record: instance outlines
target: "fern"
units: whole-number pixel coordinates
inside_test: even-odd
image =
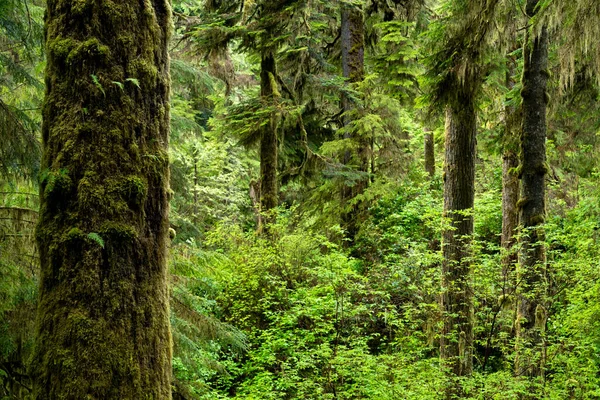
[[[138,79],[134,78],[128,78],[125,80],[132,83],[139,89],[141,89],[141,87]]]
[[[92,232],[88,234],[88,238],[99,244],[103,249],[105,245],[104,241],[98,233]]]
[[[92,74],[91,77],[93,82],[98,89],[102,92],[105,97],[106,95],[106,94],[103,87],[99,81],[98,77],[96,75]]]

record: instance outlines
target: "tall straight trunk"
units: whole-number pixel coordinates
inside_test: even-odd
[[[511,277],[514,273],[514,267],[517,260],[517,256],[514,247],[516,243],[516,229],[518,225],[518,215],[517,204],[519,196],[519,180],[516,172],[519,165],[519,161],[517,153],[513,150],[505,148],[503,153],[502,180],[502,226],[501,245],[504,253],[502,259],[504,287],[507,290],[513,286]]]
[[[517,136],[515,130],[516,110],[514,106],[507,105],[505,108],[505,126],[503,143],[502,168],[502,227],[501,244],[503,251],[502,263],[504,296],[508,295],[508,291],[513,290],[514,282],[514,269],[518,258],[514,247],[516,243],[516,237],[515,235],[518,224],[518,213],[517,204],[519,197],[519,180],[517,171],[519,165]],[[506,80],[507,88],[512,89],[515,84],[516,61],[508,55]]]
[[[443,333],[441,339],[440,354],[453,379],[470,375],[473,367],[473,321],[474,317],[471,266],[471,246],[473,230],[473,217],[476,147],[476,115],[474,101],[470,93],[459,93],[458,100],[447,106],[446,117],[444,179],[444,215],[448,220],[450,225],[443,233],[442,293],[441,300],[443,316]],[[445,398],[461,397],[463,393],[459,383],[448,385]]]
[[[425,170],[429,176],[430,180],[434,177],[435,173],[435,153],[433,132],[426,130],[424,137],[424,154],[425,160],[424,164]]]
[[[36,235],[41,261],[36,337],[31,373],[34,379],[34,399],[171,399],[171,338],[169,320],[167,269],[169,174],[168,148],[170,79],[168,49],[172,12],[168,1],[47,0],[46,35],[47,64],[45,78],[47,90],[43,110],[43,150],[40,217]]]
[[[356,83],[364,80],[364,25],[362,9],[352,6],[343,6],[341,14],[341,48],[343,77],[350,83]],[[342,94],[342,105],[344,113],[343,124],[347,129],[344,139],[353,139],[358,142],[358,154],[353,154],[349,151],[345,152],[343,161],[346,166],[356,165],[360,173],[366,174],[369,169],[369,150],[371,146],[367,138],[361,138],[349,130],[352,119],[350,113],[357,107],[348,96]],[[345,182],[342,188],[342,206],[345,210],[342,214],[342,224],[347,233],[348,244],[352,245],[357,232],[357,220],[359,209],[356,205],[351,207],[347,204],[365,189],[368,182],[368,178],[359,178],[357,182]]]
[[[278,157],[277,122],[276,112],[272,112],[268,123],[263,128],[261,133],[260,148],[260,172],[261,176],[260,195],[261,214],[259,226],[264,228],[264,223],[268,223],[273,221],[272,210],[278,206],[278,183],[277,179]],[[267,106],[271,106],[276,96],[277,90],[276,75],[276,62],[273,53],[269,51],[265,51],[261,58],[261,95]]]
[[[518,303],[516,327],[517,341],[517,357],[515,363],[515,370],[518,375],[543,376],[545,359],[543,341],[543,335],[546,323],[546,312],[544,306],[545,281],[546,267],[545,250],[543,244],[544,236],[542,225],[545,220],[545,181],[547,173],[546,156],[546,123],[548,67],[548,34],[545,26],[537,37],[527,37],[525,42],[522,99],[523,97],[523,120],[521,140],[521,197],[518,203],[520,222],[522,227],[518,271]],[[529,17],[534,17],[538,0],[527,0],[526,11]]]

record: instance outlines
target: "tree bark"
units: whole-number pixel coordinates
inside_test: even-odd
[[[259,224],[259,230],[264,229],[265,225],[274,221],[272,210],[278,206],[278,183],[277,179],[278,157],[277,122],[277,116],[274,110],[271,114],[269,122],[264,126],[261,134],[260,149],[260,164],[261,182],[260,189],[261,221]],[[276,62],[273,53],[269,51],[265,51],[262,56],[261,61],[261,96],[267,107],[271,106],[276,97],[277,90],[276,75]]]
[[[36,234],[41,263],[36,339],[31,370],[35,399],[171,399],[171,338],[169,320],[167,269],[169,170],[168,152],[170,79],[168,49],[171,21],[170,1],[166,0],[112,2],[105,0],[47,0],[46,30],[47,63],[45,79],[47,88],[43,112],[43,150],[40,217]]]
[[[545,181],[547,173],[546,156],[546,122],[548,67],[548,34],[545,26],[537,37],[527,37],[525,42],[522,99],[523,97],[523,120],[521,140],[521,197],[518,203],[520,222],[522,228],[517,279],[519,283],[518,292],[518,305],[516,325],[517,347],[517,355],[515,363],[515,370],[518,375],[535,376],[543,376],[545,359],[543,341],[543,335],[546,323],[546,312],[544,307],[545,279],[546,274],[543,224],[545,220]],[[536,13],[537,0],[528,0],[526,6],[527,15],[531,18]]]
[[[503,154],[502,159],[503,163],[502,176],[502,225],[501,246],[503,250],[502,264],[504,296],[508,295],[507,290],[514,290],[514,275],[515,267],[518,258],[514,247],[516,243],[516,237],[515,235],[518,224],[518,213],[517,204],[519,197],[519,180],[517,171],[519,164],[518,147],[515,122],[517,118],[515,106],[505,106],[505,128],[503,142]],[[513,88],[515,83],[516,60],[509,57],[507,64],[506,84],[509,90]]]
[[[360,82],[364,79],[364,27],[363,14],[360,8],[349,6],[343,6],[341,14],[341,47],[343,76],[349,84]],[[354,154],[348,150],[344,153],[343,162],[347,167],[352,167],[355,163],[359,173],[366,175],[369,169],[369,152],[370,144],[368,140],[359,136],[350,130],[352,120],[351,113],[356,107],[355,103],[346,95],[342,93],[342,105],[344,113],[342,124],[346,128],[345,139],[352,139],[358,142],[358,153]],[[357,204],[350,207],[349,203],[366,188],[368,181],[366,177],[360,177],[352,182],[344,182],[341,193],[342,201],[342,225],[346,231],[347,245],[352,246],[358,230],[358,219],[359,208]]]
[[[426,131],[424,137],[424,152],[425,162],[424,164],[425,170],[429,176],[430,180],[434,177],[435,173],[435,160],[434,139],[432,131]]]
[[[443,331],[440,343],[440,354],[453,379],[470,375],[473,367],[473,321],[474,317],[471,266],[471,246],[473,230],[473,219],[476,143],[476,115],[474,102],[469,93],[460,93],[457,100],[447,107],[446,118],[444,176],[444,216],[448,219],[449,227],[444,230],[443,235],[442,293],[441,300],[443,316]],[[446,393],[448,399],[463,396],[461,386],[456,383],[448,386]]]
[[[519,180],[516,172],[519,165],[518,156],[514,150],[504,149],[503,160],[502,179],[503,183],[502,190],[502,228],[501,245],[504,253],[502,258],[503,276],[506,289],[513,286],[510,276],[514,274],[514,270],[517,259],[517,255],[513,245],[517,244],[515,235],[518,224],[518,215],[517,204],[519,196]]]

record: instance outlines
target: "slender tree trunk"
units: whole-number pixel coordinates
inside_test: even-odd
[[[505,106],[505,130],[503,142],[503,154],[502,158],[503,162],[502,177],[502,228],[501,245],[504,253],[502,259],[504,296],[508,295],[508,290],[514,290],[514,270],[518,258],[514,247],[516,243],[516,237],[515,235],[518,224],[518,213],[517,204],[519,197],[519,180],[517,170],[519,165],[517,136],[515,130],[516,110],[514,106]],[[510,58],[507,62],[508,71],[506,77],[507,88],[512,89],[515,84],[516,61]]]
[[[198,223],[198,204],[199,200],[198,195],[198,155],[196,149],[193,156],[194,166],[194,176],[193,180],[194,184],[193,195],[193,214],[192,221],[196,227]]]
[[[514,247],[516,240],[515,234],[518,223],[518,215],[517,204],[519,196],[519,180],[516,172],[519,165],[518,156],[514,150],[504,149],[503,162],[502,179],[503,183],[502,192],[502,230],[501,243],[504,254],[502,258],[503,274],[506,289],[513,286],[510,277],[514,272],[514,267],[517,261],[517,256]]]
[[[442,294],[441,299],[443,318],[443,333],[441,339],[440,356],[449,370],[451,379],[471,375],[473,366],[473,299],[471,269],[471,246],[473,230],[473,219],[476,143],[476,115],[473,100],[469,93],[458,95],[458,101],[448,106],[446,116],[445,156],[444,171],[444,215],[449,221],[450,226],[443,232]],[[445,398],[461,398],[463,393],[459,383],[448,385]]]
[[[429,176],[430,180],[434,177],[435,173],[435,158],[434,141],[433,132],[426,130],[424,137],[424,152],[425,162],[424,164],[425,170]]]
[[[347,83],[356,83],[364,80],[364,25],[362,9],[353,6],[343,6],[341,16],[341,39],[343,76],[347,79]],[[348,130],[343,138],[358,140],[358,154],[353,154],[349,151],[345,152],[343,160],[346,167],[356,163],[359,173],[368,173],[369,167],[369,152],[370,144],[367,138],[361,138],[349,130],[352,119],[350,113],[356,106],[348,96],[342,94],[342,104],[344,113],[343,124]],[[344,182],[341,193],[343,210],[342,217],[342,224],[347,233],[348,245],[351,246],[357,233],[357,221],[359,209],[357,205],[353,206],[347,205],[353,198],[364,191],[368,182],[368,178],[359,178],[356,182]]]
[[[278,182],[277,178],[278,160],[277,116],[274,111],[271,115],[269,123],[265,125],[261,133],[260,150],[260,166],[261,180],[260,189],[261,221],[258,228],[264,228],[265,223],[273,222],[272,210],[278,206]],[[276,62],[272,52],[267,51],[262,55],[261,64],[261,97],[267,106],[271,106],[277,96],[276,69]]]
[[[171,11],[169,0],[135,1],[48,0],[46,22],[47,65],[45,78],[47,89],[43,111],[43,157],[40,218],[36,234],[41,261],[40,292],[36,337],[32,367],[34,399],[171,399],[171,355],[166,258],[167,254],[169,178],[168,151],[170,79],[168,49]]]
[[[527,37],[525,42],[522,99],[523,97],[523,122],[521,140],[521,197],[518,203],[520,222],[522,228],[517,278],[519,283],[518,292],[518,305],[516,326],[517,344],[517,357],[515,363],[515,370],[518,375],[535,376],[543,376],[545,360],[543,338],[547,318],[544,303],[546,264],[542,224],[545,220],[545,181],[547,173],[546,158],[546,122],[548,67],[548,35],[545,26],[536,38]],[[538,0],[527,0],[526,11],[529,17],[534,17]]]

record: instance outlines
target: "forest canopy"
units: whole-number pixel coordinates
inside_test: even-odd
[[[0,399],[390,399],[597,399],[600,395],[600,4],[595,0],[150,0],[0,0]]]

